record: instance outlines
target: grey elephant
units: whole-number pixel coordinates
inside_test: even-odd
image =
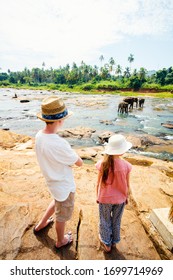
[[[129,108],[129,109],[133,109],[133,106],[135,102],[136,104],[136,109],[138,106],[138,98],[134,97],[127,97],[123,99],[123,101],[128,103],[130,105]]]
[[[128,111],[128,103],[123,101],[119,103],[118,108],[118,113],[124,114],[125,112],[127,115]]]
[[[139,107],[142,108],[143,108],[143,107],[145,100],[144,98],[139,98],[139,102],[138,100],[139,104]]]

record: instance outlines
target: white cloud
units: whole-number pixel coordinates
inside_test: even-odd
[[[173,0],[147,0],[143,1],[137,0],[128,0],[124,1],[120,0],[63,0],[1,0],[0,33],[0,61],[5,62],[4,56],[9,57],[9,67],[13,64],[13,59],[16,69],[20,65],[28,66],[32,62],[34,66],[45,61],[46,65],[54,67],[75,61],[77,62],[91,60],[99,56],[102,48],[115,43],[130,35],[135,36],[143,35],[154,36],[160,36],[173,30]]]

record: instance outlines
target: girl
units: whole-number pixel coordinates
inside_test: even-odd
[[[106,252],[111,252],[111,245],[118,243],[120,240],[120,228],[121,220],[125,204],[127,203],[128,194],[129,190],[129,175],[132,168],[132,165],[128,162],[120,157],[132,147],[132,144],[126,140],[124,136],[119,134],[117,134],[110,137],[107,145],[104,152],[104,159],[97,162],[96,167],[99,171],[98,175],[97,190],[97,201],[99,204],[99,238],[101,243],[103,247]]]

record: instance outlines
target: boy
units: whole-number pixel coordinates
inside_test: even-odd
[[[57,131],[62,127],[65,119],[73,113],[68,111],[62,99],[56,96],[51,96],[44,99],[41,106],[41,112],[36,115],[41,120],[45,122],[45,128],[36,134],[36,141],[35,148],[37,159],[44,177],[47,183],[47,185],[54,199],[50,204],[39,223],[34,227],[34,233],[36,234],[48,225],[53,221],[51,217],[55,211],[56,221],[55,227],[57,235],[56,248],[59,248],[72,242],[72,233],[65,234],[65,222],[71,218],[74,206],[75,183],[72,171],[72,165],[82,166],[83,161],[82,160],[71,147],[66,140],[57,135]]]

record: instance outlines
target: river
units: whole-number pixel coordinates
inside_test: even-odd
[[[173,99],[164,99],[149,97],[145,97],[145,103],[143,109],[134,108],[128,115],[119,115],[117,112],[118,104],[122,101],[123,97],[119,95],[104,94],[90,95],[91,94],[86,95],[77,93],[55,92],[60,96],[62,96],[69,110],[74,112],[73,116],[64,122],[64,128],[74,128],[80,126],[92,128],[99,132],[110,131],[137,135],[142,134],[147,134],[156,136],[165,139],[173,139],[173,129],[169,129],[162,126],[161,123],[173,122]],[[51,93],[47,91],[29,90],[4,89],[0,88],[0,129],[9,129],[17,133],[31,136],[35,135],[37,131],[43,127],[44,123],[38,119],[37,120],[36,114],[40,109],[41,100],[46,96]],[[73,145],[82,146],[92,146],[96,144],[92,139],[85,140],[73,139]],[[31,101],[26,103],[21,103],[20,99],[25,99]],[[173,160],[172,156],[168,155],[169,160]],[[18,98],[13,98],[16,92]]]

